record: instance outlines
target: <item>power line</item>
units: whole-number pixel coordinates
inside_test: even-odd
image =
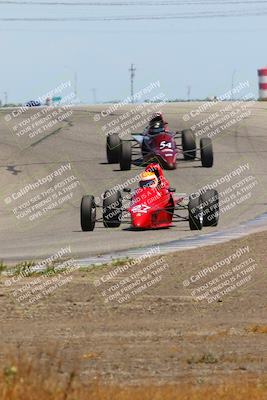
[[[232,5],[247,4],[251,5],[260,4],[266,4],[267,0],[252,0],[254,1],[246,0],[220,0],[218,1],[212,0],[180,1],[171,0],[151,1],[131,1],[133,2],[125,1],[111,1],[99,2],[95,1],[79,2],[53,1],[35,1],[37,2],[30,1],[9,0],[5,1],[0,1],[0,6],[1,4],[10,5],[33,5],[56,6],[114,6],[164,6],[168,5],[173,6],[203,5]]]
[[[206,11],[204,12],[181,14],[159,15],[147,15],[127,16],[85,17],[1,17],[0,20],[2,22],[72,22],[76,21],[83,22],[92,21],[90,22],[107,21],[120,21],[163,20],[190,19],[198,19],[221,18],[241,17],[250,16],[255,16],[253,17],[263,16],[267,15],[267,9],[262,10],[238,10],[211,12]]]

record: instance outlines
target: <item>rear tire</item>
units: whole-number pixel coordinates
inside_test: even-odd
[[[188,208],[189,214],[189,224],[190,230],[201,230],[203,225],[203,214],[201,206],[200,196],[195,195],[190,195],[189,200]]]
[[[81,203],[80,210],[80,220],[82,231],[93,231],[95,226],[96,218],[96,207],[95,203],[94,196],[88,195],[84,196],[83,196]]]
[[[217,191],[212,189],[210,189],[201,195],[201,199],[203,211],[203,226],[216,226],[218,225],[219,217],[219,195]]]
[[[196,156],[196,143],[195,136],[191,129],[187,129],[182,131],[182,145],[183,155],[185,160],[194,160]]]
[[[120,158],[119,163],[120,161],[120,169],[124,171],[125,170],[129,170],[131,169],[132,157],[132,145],[131,141],[121,141],[120,152]]]
[[[112,193],[108,191],[107,190],[104,194],[103,207],[103,222],[105,227],[110,228],[115,228],[119,227],[121,223],[122,211],[122,197],[120,192],[118,191],[114,193]]]
[[[200,142],[201,162],[203,167],[209,168],[213,166],[213,151],[212,142],[210,138],[202,138],[200,141]]]
[[[111,164],[118,163],[119,161],[120,153],[120,149],[121,141],[118,134],[114,133],[112,134],[107,136],[106,145],[106,151],[108,163]]]

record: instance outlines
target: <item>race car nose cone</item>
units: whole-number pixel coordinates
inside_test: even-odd
[[[141,214],[137,213],[132,218],[132,227],[137,228],[144,228],[146,225],[146,215]]]
[[[132,224],[133,227],[140,228],[142,225],[140,219],[136,218],[137,219],[133,219]]]

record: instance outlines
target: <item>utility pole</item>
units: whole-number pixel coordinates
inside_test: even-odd
[[[189,84],[187,87],[187,96],[189,102],[190,100],[191,91],[191,87]]]
[[[92,90],[93,98],[93,103],[96,104],[97,103],[96,90],[95,88],[90,89]]]
[[[129,69],[130,73],[131,85],[131,102],[134,103],[134,80],[136,68],[135,69],[134,64],[131,64],[131,68]]]
[[[8,95],[6,91],[4,93],[5,101],[5,105],[9,104],[8,103]]]
[[[75,97],[77,100],[78,88],[77,90],[78,82],[78,75],[76,71],[74,71],[74,89]]]
[[[232,74],[231,89],[231,98],[232,102],[234,100],[234,96],[233,92],[234,88],[235,80],[236,69],[234,69]]]

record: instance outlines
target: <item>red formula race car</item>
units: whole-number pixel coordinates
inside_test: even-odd
[[[157,113],[151,119],[149,124],[141,134],[132,134],[132,139],[128,140],[121,140],[118,133],[108,134],[106,145],[107,159],[109,163],[120,163],[120,170],[130,170],[132,164],[141,165],[152,162],[159,162],[164,169],[176,169],[178,155],[182,155],[185,160],[200,160],[203,167],[213,167],[213,153],[212,142],[210,138],[201,138],[199,147],[197,149],[195,135],[192,130],[188,129],[181,131],[174,132],[169,130],[167,122],[165,122],[161,113]],[[200,152],[200,157],[196,156],[198,151]],[[134,159],[133,156],[140,156]]]
[[[93,231],[95,227],[95,222],[102,222],[106,228],[118,228],[122,223],[129,224],[132,229],[154,229],[171,227],[174,222],[183,221],[189,221],[189,226],[191,230],[201,230],[203,226],[217,226],[219,218],[219,203],[218,192],[215,190],[208,190],[201,194],[175,194],[175,189],[170,187],[169,183],[165,177],[159,164],[150,164],[140,176],[139,187],[134,190],[127,188],[123,190],[127,195],[123,197],[121,192],[109,190],[104,193],[103,200],[103,205],[96,205],[94,196],[90,195],[83,196],[80,209],[81,227],[83,231]],[[97,208],[102,208],[102,215],[97,219]],[[185,215],[180,214],[185,211]]]

